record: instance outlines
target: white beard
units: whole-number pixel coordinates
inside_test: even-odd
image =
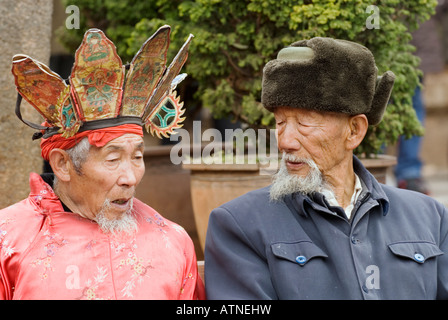
[[[274,176],[270,191],[270,201],[281,201],[285,196],[299,192],[305,194],[311,194],[320,190],[324,187],[325,183],[321,173],[315,162],[310,159],[303,159],[287,153],[283,153],[283,156],[280,165],[279,171]],[[290,174],[287,169],[285,160],[306,163],[311,169],[305,177],[301,177],[294,174]]]
[[[99,213],[95,217],[94,221],[96,221],[101,230],[105,233],[114,235],[123,234],[131,235],[138,231],[138,224],[133,211],[133,199],[130,200],[131,202],[129,209],[119,217],[114,219],[108,219],[105,214],[110,207],[110,200],[106,199]]]

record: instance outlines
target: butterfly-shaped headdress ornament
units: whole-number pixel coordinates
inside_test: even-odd
[[[86,32],[82,42],[75,55],[75,60],[70,77],[67,81],[40,62],[26,55],[15,55],[13,59],[12,70],[19,95],[16,107],[16,113],[23,122],[40,131],[34,138],[47,137],[58,134],[68,138],[79,132],[131,123],[145,126],[147,131],[154,135],[167,137],[182,125],[184,108],[175,90],[177,84],[185,78],[187,74],[178,74],[187,59],[189,46],[193,35],[190,36],[167,68],[167,53],[170,41],[170,26],[164,25],[149,38],[134,57],[129,65],[124,66],[113,44],[100,29],[91,29]],[[20,102],[22,97],[32,105],[45,119],[44,125],[35,124],[23,119],[20,110]]]

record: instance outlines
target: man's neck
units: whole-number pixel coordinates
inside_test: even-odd
[[[346,208],[350,203],[354,191],[355,185],[355,175],[353,167],[353,159],[352,157],[347,161],[342,161],[337,167],[332,168],[331,172],[323,173],[325,180],[334,193],[335,197],[339,204],[342,208]]]
[[[72,198],[68,196],[68,193],[65,187],[60,183],[59,184],[56,180],[56,183],[54,183],[53,189],[55,193],[66,208],[68,208],[69,212],[78,213],[81,217],[93,220],[94,218],[95,217],[90,217],[82,213],[86,211],[87,210],[82,210],[72,199]]]

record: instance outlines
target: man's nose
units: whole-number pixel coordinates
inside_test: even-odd
[[[118,185],[125,187],[135,187],[138,181],[137,177],[136,168],[134,168],[130,162],[124,162],[121,167],[119,179],[118,177]]]
[[[288,124],[283,129],[278,131],[277,141],[278,143],[278,147],[281,152],[289,152],[298,151],[301,147],[301,145],[298,138],[299,138],[299,133],[297,129],[293,126]]]

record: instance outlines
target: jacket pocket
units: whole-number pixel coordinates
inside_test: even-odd
[[[310,241],[299,241],[297,242],[279,242],[271,244],[271,249],[273,253],[277,258],[284,259],[303,266],[307,263],[312,259],[317,257],[326,258],[328,257],[326,253],[321,250],[320,248]]]
[[[398,256],[410,259],[418,263],[422,264],[429,259],[443,254],[439,247],[434,243],[425,241],[416,241],[412,242],[397,242],[389,244],[388,246],[392,253]]]

